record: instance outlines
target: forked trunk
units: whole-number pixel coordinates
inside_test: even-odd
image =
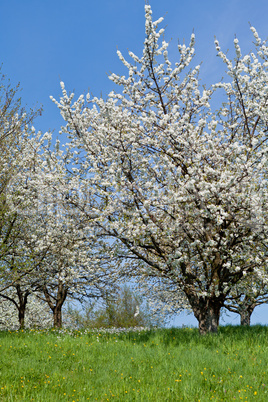
[[[56,328],[61,328],[62,326],[62,308],[63,304],[66,299],[68,292],[68,290],[61,281],[59,281],[57,291],[56,298],[52,291],[50,294],[49,291],[46,285],[43,286],[43,291],[47,302],[53,313],[53,326]]]

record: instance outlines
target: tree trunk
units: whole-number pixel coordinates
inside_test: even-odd
[[[55,306],[54,310],[53,311],[53,326],[56,328],[61,328],[62,326],[62,306]]]
[[[25,318],[26,304],[24,304],[19,306],[19,318],[20,330],[24,329],[25,325]]]
[[[26,306],[28,301],[28,297],[30,293],[27,289],[24,294],[21,288],[20,284],[17,284],[16,287],[17,294],[19,299],[19,302],[17,306],[18,310],[18,314],[20,327],[21,330],[24,329],[25,325],[25,318]]]
[[[219,324],[220,312],[221,308],[223,305],[223,301],[220,299],[212,296],[211,298],[207,297],[198,297],[198,295],[188,293],[188,295],[186,290],[185,292],[187,295],[192,308],[194,314],[199,324],[199,331],[200,335],[205,335],[208,333],[217,333]]]
[[[53,326],[56,328],[61,328],[62,326],[62,308],[63,304],[66,299],[68,292],[68,288],[64,286],[64,285],[60,280],[57,287],[56,294],[53,295],[53,290],[50,294],[48,288],[45,284],[43,287],[43,290],[45,297],[46,300],[53,313]]]
[[[251,315],[252,315],[254,308],[251,307],[241,311],[239,314],[240,314],[240,325],[243,326],[250,326]]]
[[[199,331],[200,335],[204,335],[208,333],[217,333],[219,324],[220,312],[221,307],[217,305],[215,305],[208,303],[208,306],[200,311],[200,309],[198,315],[194,314],[198,320],[199,324]]]

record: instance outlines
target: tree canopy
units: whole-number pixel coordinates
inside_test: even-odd
[[[86,218],[90,212],[102,234],[112,240],[119,260],[123,260],[122,271],[124,275],[145,278],[164,278],[178,288],[178,293],[170,293],[170,302],[186,299],[199,323],[200,333],[217,332],[220,310],[235,285],[253,275],[267,279],[267,113],[268,47],[259,37],[255,29],[251,27],[256,51],[243,56],[236,37],[233,44],[237,55],[230,61],[215,39],[216,52],[226,65],[226,78],[209,89],[202,88],[199,79],[200,66],[191,67],[194,51],[194,34],[188,46],[178,44],[178,61],[173,65],[168,56],[168,44],[164,38],[164,29],[157,28],[163,19],[153,21],[151,6],[145,5],[145,39],[142,57],[129,52],[128,62],[118,50],[118,56],[128,70],[128,76],[111,75],[110,79],[122,89],[111,92],[106,100],[82,95],[74,102],[74,94],[68,94],[62,82],[63,95],[59,102],[54,99],[66,123],[62,130],[70,139],[68,151],[73,168],[73,183],[69,200]],[[219,109],[213,109],[213,93],[219,91],[224,99]]]
[[[53,148],[51,133],[40,134],[31,125],[36,112],[26,113],[16,96],[17,90],[5,85],[0,86],[0,174],[0,297],[17,308],[22,326],[28,298],[45,302],[53,313],[55,326],[62,326],[62,305],[68,299],[100,298],[116,292],[122,280],[134,280],[152,302],[157,300],[158,308],[173,312],[186,308],[192,310],[199,323],[200,333],[217,332],[221,308],[243,308],[266,300],[268,258],[267,245],[268,89],[268,46],[259,37],[255,29],[251,27],[255,50],[243,56],[237,37],[234,41],[234,59],[229,58],[215,39],[216,53],[225,65],[227,75],[209,88],[201,86],[200,73],[201,65],[193,65],[195,36],[191,35],[189,45],[179,43],[177,62],[169,57],[169,44],[165,39],[165,30],[159,27],[164,18],[153,21],[151,6],[145,5],[145,38],[143,52],[139,57],[130,51],[127,59],[118,50],[118,55],[126,69],[127,75],[110,74],[110,78],[118,89],[111,92],[106,99],[81,95],[76,101],[61,82],[62,96],[58,102],[52,97],[65,122],[60,132],[69,138],[63,148],[58,140]],[[255,288],[248,291],[250,284]]]

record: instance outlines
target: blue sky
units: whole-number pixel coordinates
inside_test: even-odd
[[[78,0],[74,1],[66,0],[7,0],[0,0],[0,50],[2,70],[11,80],[12,84],[21,83],[23,103],[31,107],[37,104],[43,105],[44,113],[35,123],[36,128],[45,131],[53,129],[56,137],[62,121],[57,109],[48,97],[52,95],[57,99],[60,95],[60,80],[65,82],[67,90],[74,91],[78,95],[88,90],[96,96],[105,95],[114,87],[107,77],[110,72],[125,74],[125,70],[115,53],[118,48],[125,56],[128,49],[139,55],[142,51],[144,38],[144,0]],[[268,26],[267,22],[268,0],[187,0],[150,0],[154,19],[165,16],[164,25],[166,29],[165,40],[172,38],[170,52],[172,60],[176,61],[176,49],[177,39],[188,42],[193,29],[196,35],[196,64],[203,60],[202,77],[204,83],[210,84],[220,80],[222,76],[222,67],[214,49],[214,36],[216,36],[224,50],[232,49],[232,42],[236,34],[244,51],[248,52],[252,47],[252,37],[249,27],[249,23],[254,26],[263,39],[268,38]],[[266,305],[256,309],[253,322],[267,323],[268,309]],[[195,323],[187,315],[183,323]],[[233,321],[225,318],[225,322]]]

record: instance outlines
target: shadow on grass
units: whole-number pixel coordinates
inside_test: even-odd
[[[208,334],[204,336],[200,336],[197,328],[180,328],[156,329],[140,332],[132,332],[119,334],[117,339],[137,344],[142,343],[151,343],[151,346],[157,343],[161,343],[166,346],[173,345],[171,346],[182,345],[202,345],[208,348],[215,347],[221,342],[229,341],[228,343],[233,342],[240,343],[245,342],[250,343],[267,341],[268,337],[268,326],[255,325],[250,327],[234,326],[227,326],[219,327],[218,334]]]
[[[266,343],[268,339],[268,326],[256,325],[248,327],[226,325],[219,327],[218,334],[208,334],[204,336],[200,336],[197,328],[158,328],[140,331],[136,331],[113,333],[90,331],[83,332],[83,330],[63,332],[53,329],[44,331],[45,333],[57,336],[60,334],[63,336],[68,335],[75,337],[86,336],[90,339],[95,339],[99,336],[99,340],[106,340],[115,339],[137,344],[146,344],[152,347],[158,344],[161,344],[167,346],[186,345],[187,347],[196,345],[211,348],[217,347],[221,343],[237,343],[237,344],[245,342],[249,345],[257,342],[260,343]],[[24,331],[0,331],[0,338],[3,339],[15,333],[17,337],[24,337],[31,333],[31,329]]]

